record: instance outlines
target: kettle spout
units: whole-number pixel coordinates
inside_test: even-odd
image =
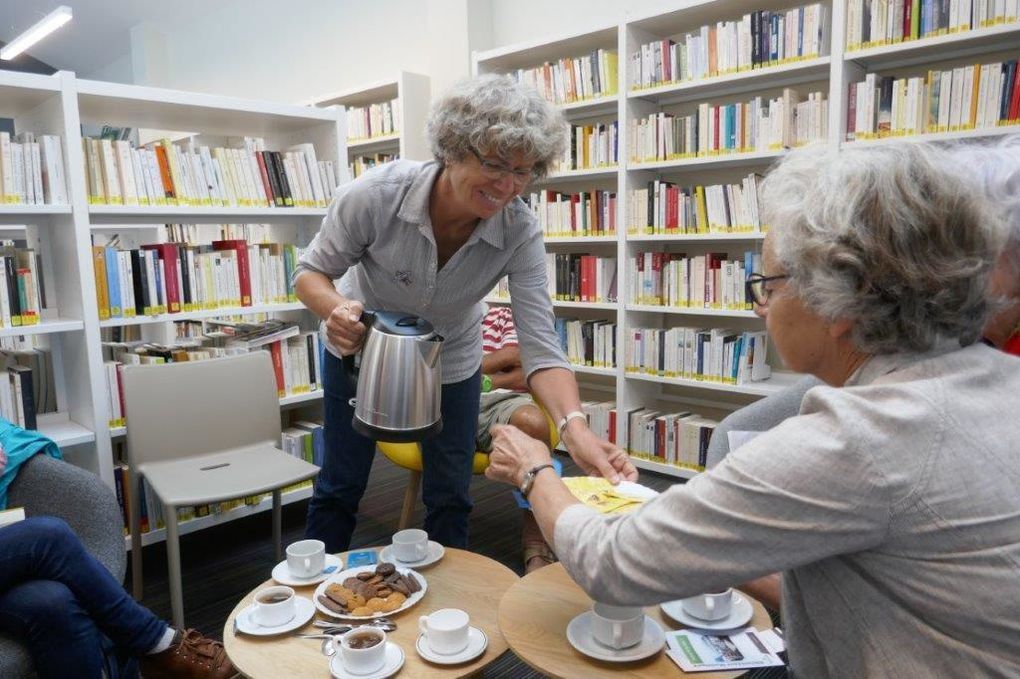
[[[435,368],[440,355],[444,338],[436,333],[431,336],[418,339],[418,345],[422,358],[429,368]]]

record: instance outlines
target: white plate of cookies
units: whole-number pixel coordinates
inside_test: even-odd
[[[348,620],[367,620],[397,613],[410,608],[423,598],[427,590],[427,583],[422,575],[408,568],[396,567],[393,563],[384,562],[377,565],[369,565],[347,569],[331,576],[316,588],[313,598],[316,608],[324,614],[336,618]]]

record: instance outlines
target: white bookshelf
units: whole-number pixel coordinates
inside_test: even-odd
[[[198,228],[218,235],[218,224],[264,223],[272,240],[305,246],[318,230],[326,208],[179,207],[88,205],[81,142],[81,124],[131,127],[178,139],[196,134],[201,142],[221,146],[227,139],[245,136],[263,137],[269,149],[284,149],[296,143],[312,142],[320,159],[338,163],[342,177],[347,163],[346,126],[342,108],[292,105],[77,79],[70,73],[41,76],[0,70],[0,117],[14,119],[15,131],[61,135],[70,205],[0,205],[0,236],[26,240],[42,257],[46,306],[37,325],[0,328],[0,336],[30,335],[52,352],[57,411],[38,415],[38,428],[61,447],[66,459],[97,474],[113,489],[113,441],[123,439],[127,427],[109,427],[108,397],[100,337],[100,329],[132,325],[143,326],[143,338],[164,341],[172,337],[171,322],[250,314],[285,314],[311,328],[315,321],[301,303],[231,307],[145,317],[99,320],[91,252],[93,234],[120,233],[124,247],[166,240],[165,223],[199,224]],[[181,524],[184,533],[267,509],[269,501]],[[296,408],[322,399],[322,390],[280,398],[280,409]],[[309,489],[286,494],[288,503],[309,497]],[[145,544],[165,538],[161,530],[145,535]]]
[[[751,232],[692,234],[632,233],[625,222],[627,191],[658,177],[686,185],[738,181],[750,171],[763,172],[786,153],[784,149],[649,162],[631,162],[626,146],[628,122],[668,107],[691,106],[701,102],[733,102],[791,87],[803,92],[822,90],[828,100],[828,138],[822,142],[832,149],[878,147],[891,139],[845,142],[848,83],[861,80],[866,72],[971,59],[977,64],[982,55],[1020,48],[1020,24],[1008,24],[849,52],[845,51],[846,0],[829,1],[829,53],[763,68],[691,81],[632,89],[628,55],[645,42],[673,38],[718,21],[737,19],[745,13],[763,9],[786,9],[808,4],[799,0],[783,0],[766,4],[749,0],[699,1],[692,3],[675,2],[675,8],[639,15],[628,14],[620,24],[561,34],[473,54],[474,73],[505,72],[588,53],[598,47],[618,52],[619,84],[618,96],[560,106],[569,120],[619,120],[620,167],[553,173],[540,187],[574,191],[611,190],[617,193],[617,235],[597,238],[547,237],[547,245],[561,251],[589,252],[588,246],[616,247],[620,303],[605,306],[604,311],[615,310],[618,322],[617,353],[622,359],[624,334],[632,327],[691,325],[759,329],[764,325],[751,310],[693,309],[629,304],[623,287],[625,258],[646,250],[729,249],[732,254],[746,249],[759,250],[765,233]],[[720,410],[730,409],[789,386],[798,376],[784,371],[777,356],[772,352],[773,375],[766,381],[740,385],[662,377],[625,371],[623,366],[594,373],[615,378],[616,401],[620,412],[639,406],[676,409],[676,399]],[[987,138],[1020,131],[1018,125],[987,129],[922,135],[914,139],[937,142]],[[638,467],[690,479],[694,471],[635,457]],[[593,308],[591,304],[555,303],[557,314],[574,315],[575,308]],[[489,297],[486,302],[509,305],[509,298]],[[626,421],[618,429],[621,441],[626,441]],[[593,369],[575,368],[582,378]]]
[[[346,138],[347,163],[351,163],[356,156],[369,156],[381,153],[396,154],[402,159],[419,160],[429,160],[433,157],[425,135],[425,123],[430,105],[430,79],[424,75],[400,70],[395,78],[333,93],[321,95],[308,102],[316,106],[361,107],[396,100],[398,127],[396,133],[365,138]],[[343,131],[346,136],[346,126]]]

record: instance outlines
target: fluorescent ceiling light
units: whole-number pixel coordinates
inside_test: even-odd
[[[11,60],[48,35],[72,19],[72,9],[68,6],[60,6],[0,50],[0,60]]]

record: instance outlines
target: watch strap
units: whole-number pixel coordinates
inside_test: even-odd
[[[546,463],[535,466],[526,473],[520,490],[523,496],[527,498],[534,484],[534,481],[538,473],[544,469],[549,468],[555,469],[555,466],[551,463]]]
[[[563,433],[570,421],[570,420],[580,418],[587,420],[586,415],[580,411],[573,411],[568,413],[562,418],[560,420],[557,425],[557,431],[560,438],[562,439]]]

